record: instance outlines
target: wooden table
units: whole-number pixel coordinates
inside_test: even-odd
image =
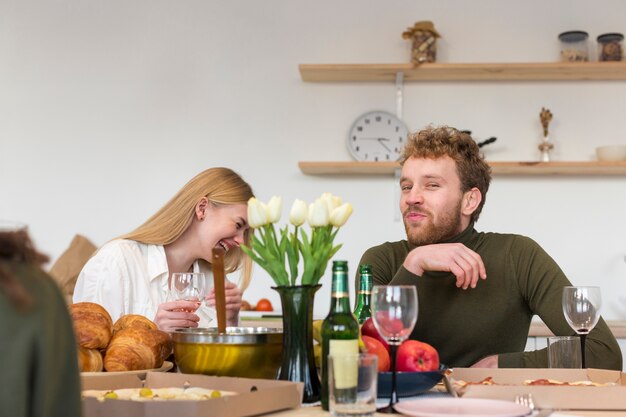
[[[316,407],[304,407],[297,409],[287,410],[275,413],[266,414],[266,416],[285,417],[326,417],[332,415],[328,412],[324,411],[318,406]],[[572,411],[568,410],[566,411],[556,411],[552,413],[554,417],[560,416],[575,417],[626,417],[626,411]],[[386,414],[375,413],[375,417],[380,417],[389,416]]]

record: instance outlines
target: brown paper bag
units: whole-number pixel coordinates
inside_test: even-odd
[[[76,281],[79,274],[85,264],[97,249],[95,245],[85,237],[77,234],[74,237],[68,248],[56,261],[50,269],[49,274],[56,280],[69,303],[71,303]]]

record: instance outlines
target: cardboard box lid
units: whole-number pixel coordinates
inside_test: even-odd
[[[620,371],[597,369],[563,369],[541,368],[498,368],[494,369],[478,368],[454,368],[451,376],[452,378],[475,382],[490,376],[498,383],[503,384],[521,384],[526,380],[531,380],[543,378],[571,382],[585,380],[602,383],[621,383],[621,378],[623,375]]]
[[[72,296],[77,278],[83,267],[97,249],[97,247],[87,238],[77,233],[73,238],[69,246],[60,256],[50,268],[49,273],[58,283],[69,304],[72,304]]]
[[[101,402],[94,398],[87,398],[83,400],[84,417],[117,416],[141,417],[146,416],[161,417],[182,416],[244,416],[257,415],[301,406],[303,391],[303,384],[289,381],[222,377],[172,373],[147,372],[144,386],[157,388],[168,387],[182,387],[186,381],[193,386],[237,392],[237,396],[229,396],[203,401],[157,401],[141,402],[121,400],[114,400]],[[137,388],[142,386],[142,382],[136,375],[121,375],[112,374],[95,377],[87,376],[82,378],[82,389],[102,389]]]
[[[469,385],[463,396],[470,398],[483,398],[513,401],[517,395],[532,393],[534,404],[540,408],[581,410],[626,410],[626,375],[618,371],[594,369],[502,369],[454,368],[451,378],[471,382],[478,382],[487,377],[492,377],[496,385]],[[614,383],[617,385],[600,387],[588,386],[531,386],[523,385],[523,381],[543,378],[571,382],[586,380],[601,383]]]

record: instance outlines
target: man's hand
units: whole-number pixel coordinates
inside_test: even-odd
[[[225,279],[225,294],[226,316],[227,326],[238,326],[238,317],[242,302],[242,291],[237,285]],[[207,305],[211,307],[215,307],[215,290],[213,287],[206,299],[207,301]]]
[[[448,271],[455,275],[456,279],[456,287],[465,289],[476,287],[478,280],[487,278],[485,266],[480,255],[460,243],[444,243],[421,246],[414,249],[408,254],[403,264],[404,268],[419,276],[423,275],[424,271]]]
[[[494,355],[483,358],[471,366],[473,368],[498,368],[498,355]]]
[[[159,305],[155,318],[153,320],[160,330],[167,332],[170,332],[178,328],[198,327],[198,323],[200,319],[194,312],[199,306],[199,302],[179,300],[180,301],[172,301],[163,303]]]

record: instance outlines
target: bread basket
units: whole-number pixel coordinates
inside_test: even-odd
[[[282,329],[259,327],[227,327],[225,333],[220,333],[217,328],[178,329],[172,332],[175,362],[181,372],[210,375],[253,378],[276,379],[280,366],[283,334]]]

